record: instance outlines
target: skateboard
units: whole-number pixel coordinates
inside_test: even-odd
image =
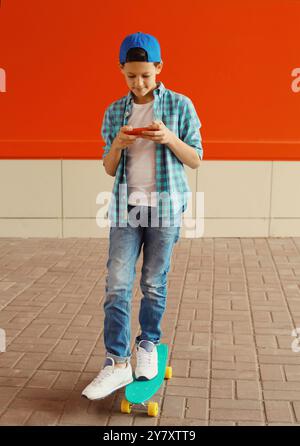
[[[168,353],[168,346],[165,344],[161,344],[157,346],[158,358],[158,372],[157,376],[150,380],[146,381],[138,381],[134,379],[134,381],[126,386],[125,391],[125,399],[122,400],[121,405],[121,412],[124,413],[130,414],[133,407],[137,410],[147,411],[148,415],[154,417],[158,416],[159,406],[157,402],[149,401],[152,396],[158,391],[165,379],[171,379],[172,375],[172,367],[167,367]]]

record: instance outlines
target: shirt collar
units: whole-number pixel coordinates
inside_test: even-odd
[[[153,90],[154,97],[155,96],[161,97],[163,95],[165,88],[165,87],[162,81],[160,81],[157,83],[157,87]],[[133,99],[133,95],[132,91],[129,91],[127,95],[126,104],[127,106]]]

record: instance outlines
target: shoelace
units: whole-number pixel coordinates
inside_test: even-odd
[[[137,367],[149,367],[153,361],[153,354],[152,356],[151,352],[147,352],[145,349],[139,348],[139,353],[137,356]]]
[[[93,381],[92,384],[95,385],[99,384],[104,379],[109,376],[113,374],[113,368],[111,367],[105,367],[105,368],[100,371],[100,372]]]

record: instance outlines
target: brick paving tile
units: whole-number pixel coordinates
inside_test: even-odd
[[[161,415],[158,425],[163,427],[164,426],[206,426],[208,425],[208,421],[198,419],[184,418],[174,418],[170,417],[166,418],[162,416]]]
[[[222,379],[247,380],[255,380],[257,375],[256,371],[242,370],[214,370],[213,368],[212,373],[212,378],[218,379]]]
[[[42,339],[38,338],[39,342],[33,343],[27,343],[25,342],[21,343],[17,343],[21,341],[18,337],[18,341],[13,341],[9,346],[9,351],[12,351],[28,353],[30,352],[35,353],[46,353],[49,351],[50,345],[54,345],[56,341],[54,341],[50,343],[49,342],[45,343],[41,343]]]
[[[266,390],[284,390],[282,391],[289,390],[293,390],[300,391],[300,382],[292,382],[294,381],[289,382],[269,381],[262,381],[262,388]]]
[[[256,400],[244,400],[236,399],[238,400],[221,398],[219,399],[211,399],[210,403],[212,409],[222,409],[249,410],[260,410],[261,406],[260,401]]]
[[[54,372],[48,371],[38,370],[26,384],[26,387],[41,388],[50,388],[52,385],[57,379],[59,375],[59,372]]]
[[[229,380],[217,380],[212,378],[211,383],[211,398],[234,398],[235,394],[235,381]]]
[[[292,355],[280,355],[278,351],[278,356],[274,351],[272,355],[265,355],[263,354],[259,355],[259,362],[262,364],[292,365],[296,364],[299,365],[300,363],[300,357],[299,353],[298,355],[292,352]]]
[[[180,378],[174,377],[168,382],[168,386],[172,387],[173,386],[183,386],[195,388],[206,388],[208,384],[206,379],[194,378]]]
[[[184,416],[186,403],[186,398],[182,396],[166,396],[164,399],[162,410],[161,412],[162,416],[169,417],[178,417],[180,418]]]
[[[55,371],[69,371],[71,372],[82,371],[85,365],[81,362],[77,362],[53,361],[45,361],[40,367],[40,369],[44,370]]]
[[[241,371],[246,370],[251,371],[256,370],[256,366],[254,363],[248,362],[239,362],[241,363],[230,361],[212,361],[212,368],[218,370],[232,370]]]
[[[121,414],[119,415],[113,415],[109,418],[107,426],[132,426],[134,421],[134,417],[132,416],[128,418],[129,417],[125,417]],[[147,416],[142,414],[142,416],[146,417]]]
[[[21,387],[21,388],[26,384],[27,378],[13,377],[0,377],[0,391],[1,393],[1,388],[6,386],[15,387]]]
[[[7,368],[1,367],[0,370],[0,377],[4,378],[21,378],[28,379],[33,373],[33,371],[31,370],[12,368]]]
[[[20,409],[8,408],[0,418],[0,425],[5,426],[9,426],[24,425],[26,421],[30,416],[32,412],[30,409]]]
[[[265,426],[265,424],[261,422],[253,422],[249,421],[245,421],[243,422],[237,422],[236,425],[239,426]]]
[[[52,353],[54,354],[58,353],[59,354],[71,354],[76,346],[78,345],[78,341],[74,340],[66,340],[62,339],[64,340],[58,340],[60,341],[56,344],[54,349]]]
[[[59,420],[60,414],[55,411],[45,410],[43,411],[36,411],[32,414],[30,416],[25,423],[25,426],[56,426]]]
[[[133,417],[133,421],[132,425],[135,426],[157,426],[158,424],[159,418],[149,417],[145,414],[141,414],[141,413]],[[123,417],[122,419],[124,419]]]
[[[211,426],[235,426],[237,423],[234,421],[210,421],[208,425]],[[254,425],[257,425],[257,423],[254,423]]]
[[[59,424],[69,425],[67,424],[75,425],[73,424],[88,425],[101,425],[106,424],[112,404],[111,396],[104,401],[89,401],[86,399],[73,394],[67,401],[64,407],[63,414],[60,419]],[[88,410],[90,406],[94,410]]]
[[[56,389],[73,390],[80,376],[80,372],[70,372],[64,371],[59,373],[59,376],[52,385],[52,389]]]
[[[209,365],[208,361],[202,361],[192,360],[190,363],[190,371],[189,376],[192,378],[203,378],[207,379],[209,374]]]
[[[195,419],[198,418],[203,420],[207,420],[208,418],[208,402],[207,398],[192,398],[188,397],[187,399],[186,408],[186,412],[185,417],[187,418],[191,418]]]
[[[293,417],[293,413],[291,405],[291,403],[284,401],[266,401],[265,404],[267,421],[270,423],[271,422],[291,422],[291,424],[294,420]]]
[[[238,399],[257,400],[261,399],[261,396],[260,385],[258,381],[236,381],[236,394]]]
[[[300,422],[300,402],[293,402],[292,404],[294,408],[297,422]]]
[[[19,368],[20,369],[31,369],[36,370],[39,366],[47,356],[47,354],[45,353],[35,353],[29,352],[31,353],[25,353],[15,365],[15,367]]]
[[[223,408],[221,409],[212,409],[210,415],[212,420],[218,420],[216,421],[227,420],[235,420],[246,421],[244,420],[251,421],[263,421],[263,415],[261,411],[257,410],[239,410],[227,408]]]
[[[299,366],[291,365],[285,365],[284,368],[286,376],[287,381],[298,381],[300,384],[300,370]]]
[[[18,352],[11,352],[7,350],[6,352],[0,354],[0,368],[10,367],[14,367],[14,366],[24,355],[24,353]]]
[[[53,401],[63,401],[67,398],[68,398],[71,392],[66,390],[41,388],[29,388],[29,387],[21,390],[18,394],[18,398],[22,398],[28,400],[40,400],[38,399]]]
[[[78,363],[82,363],[87,360],[88,355],[65,354],[61,353],[52,353],[48,355],[47,360],[47,361],[54,362],[63,362]]]
[[[173,376],[176,377],[183,377],[185,378],[189,376],[190,365],[190,361],[188,360],[172,360],[172,364]]]
[[[130,415],[120,414],[120,404],[124,394],[124,388],[101,401],[90,401],[81,397],[81,390],[100,372],[105,356],[103,334],[106,265],[108,250],[108,239],[42,239],[1,238],[0,243],[0,327],[6,331],[6,352],[0,353],[0,425],[140,426],[211,426],[300,425],[300,354],[292,351],[292,330],[300,326],[300,238],[259,239],[251,238],[180,239],[174,248],[171,266],[168,277],[168,306],[162,325],[163,341],[169,344],[170,352],[169,363],[173,369],[173,378],[165,383],[153,399],[160,404],[159,418],[149,418],[147,414],[133,411]],[[142,255],[136,265],[136,277],[133,285],[132,326],[132,348],[139,332],[138,313],[141,296],[140,284],[142,261]],[[134,367],[136,359],[133,353],[132,362]]]
[[[267,400],[279,400],[284,401],[282,400],[289,401],[300,401],[300,391],[282,390],[265,390],[263,391],[264,399]]]
[[[208,389],[201,388],[174,386],[167,386],[166,393],[166,395],[171,396],[179,396],[194,397],[192,396],[199,397],[208,397]]]
[[[99,372],[103,365],[105,357],[105,353],[103,350],[103,356],[98,356],[95,355],[90,357],[87,364],[85,365],[84,369],[86,372],[90,372],[99,373]]]
[[[260,365],[261,376],[263,381],[275,381],[279,382],[285,380],[284,375],[283,369],[281,365],[263,364]]]
[[[7,385],[8,386],[2,387],[1,386],[0,399],[0,412],[12,401],[19,391],[19,389],[15,387],[11,387]]]

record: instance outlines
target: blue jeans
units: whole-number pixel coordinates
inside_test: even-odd
[[[147,206],[128,206],[129,213],[133,208],[143,216],[142,221],[147,223],[133,228],[130,223],[130,216],[125,227],[118,226],[110,227],[109,242],[109,257],[107,263],[108,273],[106,277],[106,296],[104,304],[105,317],[104,322],[104,342],[107,356],[112,358],[117,362],[124,362],[130,359],[131,355],[130,345],[131,341],[131,307],[132,289],[136,273],[135,267],[143,244],[143,264],[140,284],[143,295],[140,306],[139,317],[141,333],[136,339],[136,344],[141,340],[148,340],[156,344],[160,343],[161,331],[160,324],[166,307],[167,287],[167,278],[174,244],[178,241],[180,230],[180,212],[175,223],[167,227],[163,227],[161,218],[156,216],[156,226],[151,225],[151,213]]]

